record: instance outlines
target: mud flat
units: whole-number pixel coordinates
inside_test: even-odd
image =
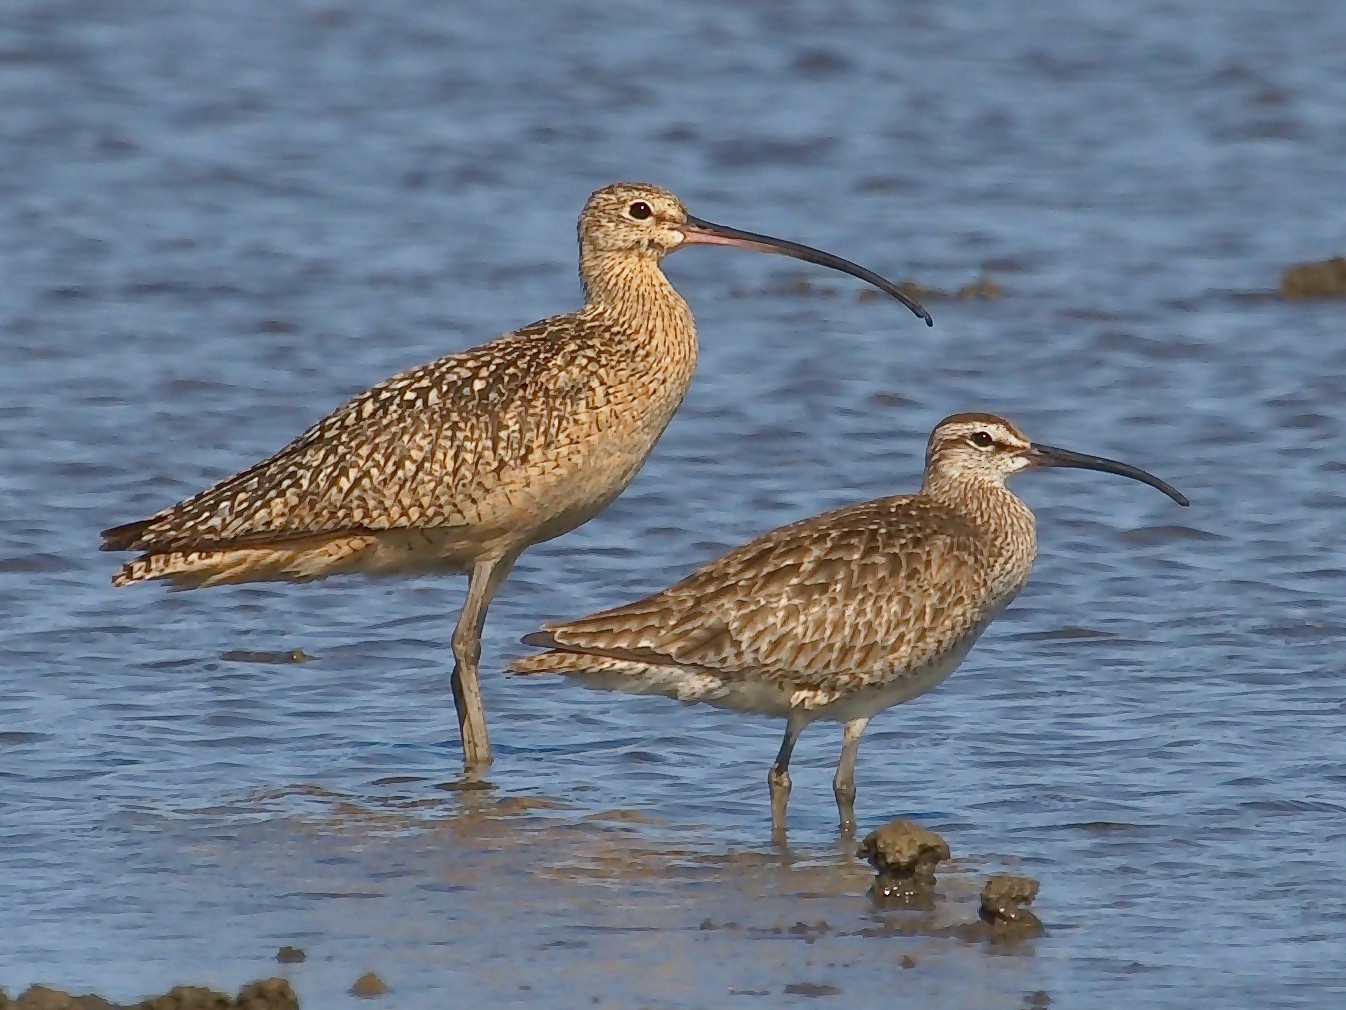
[[[1281,296],[1288,300],[1298,300],[1328,298],[1346,298],[1346,257],[1335,257],[1329,259],[1292,265],[1283,273],[1280,288]]]
[[[986,275],[982,275],[975,280],[956,289],[944,289],[909,280],[897,285],[906,296],[921,302],[991,300],[1001,298],[1004,292],[999,284]],[[871,295],[882,295],[881,292],[859,291],[856,296],[859,301],[870,301],[875,300]]]
[[[957,301],[994,300],[1003,296],[1003,288],[995,281],[985,274],[957,288],[951,289],[940,288],[912,280],[903,281],[897,285],[904,295],[918,301]],[[830,299],[842,293],[844,288],[805,274],[797,274],[762,288],[732,288],[731,295],[737,298],[769,297],[773,298],[788,297]],[[878,290],[862,289],[855,293],[856,300],[864,302],[890,297]]]
[[[158,921],[175,924],[143,945],[123,944],[103,969],[89,971],[77,962],[14,965],[4,982],[11,990],[41,980],[104,998],[45,993],[0,1003],[0,1010],[275,1010],[303,1006],[334,1010],[388,1005],[403,1010],[438,1010],[449,990],[479,1005],[640,1006],[650,1001],[652,979],[665,1001],[715,1006],[730,993],[770,1000],[835,997],[871,1006],[890,998],[896,978],[913,1001],[976,1008],[1044,986],[1031,944],[996,944],[1013,957],[985,957],[1002,930],[980,918],[981,858],[951,863],[948,844],[936,831],[899,820],[866,837],[867,863],[857,858],[856,843],[832,838],[784,851],[766,841],[708,840],[700,826],[678,827],[626,808],[595,812],[542,797],[413,788],[399,780],[382,796],[337,793],[311,786],[260,792],[194,818],[155,820],[135,837],[170,885],[151,894]],[[139,993],[162,992],[181,977],[233,982],[278,971],[290,981],[256,982],[236,994],[181,987],[148,1002]],[[1012,891],[995,893],[990,907],[1012,912]]]
[[[0,1010],[298,1010],[299,1002],[289,982],[280,978],[268,978],[244,985],[235,996],[203,987],[188,985],[177,985],[164,994],[150,997],[133,1004],[114,1003],[96,994],[75,995],[42,985],[33,985],[13,1000],[0,990]]]

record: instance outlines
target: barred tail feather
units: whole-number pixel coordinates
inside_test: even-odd
[[[713,704],[726,699],[735,692],[737,685],[712,674],[684,666],[598,656],[555,650],[519,658],[510,665],[509,672],[518,675],[560,674],[586,688],[640,695],[658,695],[686,702],[705,702]]]
[[[103,541],[99,549],[103,551],[116,551],[136,549],[145,531],[151,524],[153,520],[145,519],[106,529],[101,534]]]
[[[142,581],[161,580],[168,582],[173,590],[186,590],[233,583],[257,581],[284,577],[277,568],[273,571],[267,571],[268,566],[257,564],[260,559],[250,556],[264,552],[234,550],[213,552],[177,552],[148,554],[127,563],[114,575],[112,581],[114,586],[121,587]]]
[[[379,563],[384,560],[377,551],[368,549],[377,545],[374,538],[366,536],[338,536],[292,540],[273,545],[149,553],[125,564],[113,577],[113,585],[119,587],[146,580],[166,580],[176,591],[237,583],[267,581],[310,581],[354,570],[368,569],[377,575]],[[397,558],[406,552],[391,551]]]

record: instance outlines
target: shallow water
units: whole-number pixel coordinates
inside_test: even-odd
[[[1342,253],[1340,168],[1346,155],[1346,6],[1267,0],[1201,12],[1167,2],[919,5],[799,3],[491,5],[449,13],[414,4],[7,2],[0,30],[0,539],[0,984],[13,991],[36,979],[126,1000],[182,980],[228,985],[271,973],[282,942],[310,953],[292,972],[305,1006],[338,1007],[356,975],[377,969],[393,988],[389,1005],[651,1006],[812,1005],[812,999],[1014,1008],[1036,990],[1063,1006],[1336,1006],[1346,985],[1346,853],[1342,445],[1346,366],[1340,303],[1282,303],[1270,294],[1287,262]],[[485,691],[497,755],[490,794],[448,791],[460,760],[446,669],[461,580],[357,581],[179,594],[110,588],[115,558],[95,552],[99,528],[141,516],[267,454],[348,395],[397,370],[575,304],[573,218],[592,187],[625,176],[671,185],[704,217],[815,243],[895,275],[953,289],[986,272],[1006,290],[1000,300],[932,303],[934,330],[843,278],[748,254],[694,250],[669,261],[702,329],[702,368],[682,411],[630,492],[590,525],[527,554],[490,615]],[[862,830],[903,814],[944,833],[959,859],[941,915],[962,916],[983,874],[1007,868],[1040,877],[1047,937],[1009,950],[877,931],[863,870],[835,842],[829,780],[839,734],[815,726],[796,752],[790,863],[771,852],[763,777],[781,729],[772,722],[498,676],[535,622],[626,600],[768,527],[845,502],[916,486],[924,433],[947,412],[1004,411],[1039,439],[1137,462],[1191,495],[1190,511],[1132,483],[1089,474],[1035,474],[1016,486],[1039,513],[1042,551],[1033,582],[947,685],[871,726],[858,768]],[[244,662],[237,652],[294,650],[313,662]]]

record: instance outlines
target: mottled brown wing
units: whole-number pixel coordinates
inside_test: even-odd
[[[572,402],[589,394],[593,386],[592,363],[576,352],[576,343],[554,339],[557,327],[575,324],[572,316],[539,322],[486,344],[404,372],[352,399],[271,457],[150,518],[105,531],[102,550],[181,550],[272,541],[279,537],[417,526],[454,526],[464,522],[464,509],[490,485],[494,476],[554,443]]]
[[[933,503],[907,496],[867,502],[778,529],[712,562],[668,589],[632,604],[573,621],[550,624],[526,642],[565,650],[693,666],[729,677],[748,674],[808,687],[829,688],[836,676],[880,677],[897,666],[917,665],[944,649],[983,619],[991,602],[991,589],[977,560],[981,540],[965,520]]]

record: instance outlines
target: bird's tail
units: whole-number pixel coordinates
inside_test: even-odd
[[[580,685],[592,689],[632,694],[662,696],[685,702],[720,703],[734,692],[734,685],[711,673],[679,665],[601,656],[562,650],[551,650],[514,660],[509,668],[510,673],[527,677],[544,674],[559,674]]]
[[[215,549],[151,552],[127,563],[113,576],[113,585],[119,587],[146,580],[165,580],[175,589],[191,589],[248,582],[275,581],[305,582],[323,578],[356,568],[367,553],[372,537],[344,535],[302,538],[275,543],[250,546],[225,546]]]

